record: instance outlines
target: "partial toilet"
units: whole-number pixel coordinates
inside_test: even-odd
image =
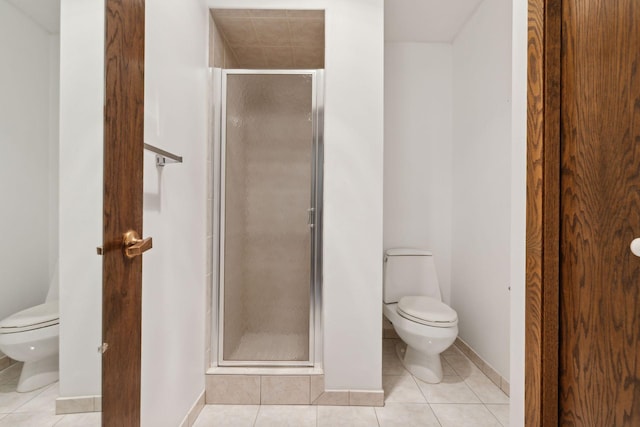
[[[12,359],[24,362],[17,387],[17,392],[28,392],[45,386],[59,380],[59,366],[58,362],[59,348],[59,312],[57,283],[55,281],[50,287],[45,303],[18,312],[0,321],[0,350]]]
[[[405,368],[417,378],[427,383],[439,383],[443,377],[440,354],[453,344],[458,334],[458,320],[457,313],[442,301],[440,289],[432,253],[425,250],[406,248],[387,249],[384,259],[384,273],[383,314],[393,325],[396,332],[407,345],[404,351],[400,345],[396,349]]]

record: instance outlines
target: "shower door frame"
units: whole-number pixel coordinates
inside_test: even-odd
[[[218,316],[212,316],[214,323],[212,330],[217,333],[217,340],[213,337],[212,343],[216,342],[217,365],[223,367],[321,367],[322,353],[321,332],[322,294],[323,176],[324,144],[324,70],[263,70],[241,69],[214,69],[213,74],[214,98],[213,109],[214,143],[214,165],[215,171],[214,182],[218,182],[214,196],[214,214],[218,215],[214,223],[214,261],[217,279],[214,306],[218,307]],[[310,267],[309,290],[310,303],[309,308],[309,359],[301,361],[233,360],[224,360],[224,278],[225,208],[226,139],[227,75],[309,75],[312,79],[312,143],[310,209],[313,209],[310,230]]]

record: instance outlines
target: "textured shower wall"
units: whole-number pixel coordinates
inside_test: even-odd
[[[209,66],[211,67],[232,69],[230,68],[237,68],[237,62],[235,57],[222,36],[213,18],[212,11],[211,9],[209,12]]]
[[[246,212],[243,201],[246,197],[246,174],[247,170],[246,147],[242,142],[245,138],[245,128],[232,125],[236,116],[230,112],[242,110],[243,101],[240,97],[231,95],[227,101],[228,117],[227,131],[225,183],[225,220],[224,229],[225,233],[224,252],[224,323],[224,356],[227,360],[237,349],[246,327],[244,284],[245,276],[245,243],[244,238],[246,227]]]
[[[242,321],[246,323],[247,340],[277,339],[281,344],[278,354],[263,354],[258,358],[268,360],[289,357],[296,360],[308,360],[308,342],[310,299],[310,235],[307,223],[307,210],[310,206],[311,187],[312,135],[311,106],[311,77],[295,75],[265,76],[230,76],[228,87],[229,106],[227,121],[227,176],[234,181],[226,184],[227,220],[227,251],[236,249],[235,244],[241,244],[241,260],[232,267],[243,270],[225,278],[225,306],[243,307]],[[227,323],[240,321],[234,312],[234,318],[225,315],[225,332],[233,327]],[[242,229],[242,236],[234,235],[235,243],[231,245],[229,232]],[[240,358],[255,360],[256,356],[242,351]],[[242,174],[245,181],[240,184],[241,179],[230,174]],[[231,286],[241,286],[242,290],[230,290]],[[230,298],[243,298],[241,303]],[[233,349],[225,348],[226,355]],[[225,339],[225,345],[233,341]]]
[[[249,99],[250,106],[247,145],[247,243],[246,248],[248,328],[256,332],[301,333],[308,334],[310,279],[310,235],[307,223],[307,210],[310,206],[312,136],[311,108],[311,80],[309,76],[268,76],[269,85],[252,91],[255,97]],[[269,109],[274,104],[278,105],[278,109]]]

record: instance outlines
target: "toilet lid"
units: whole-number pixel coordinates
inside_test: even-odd
[[[11,333],[22,332],[54,325],[59,324],[59,314],[58,301],[52,301],[20,311],[0,321],[0,333],[4,334]]]
[[[410,296],[401,298],[396,309],[401,316],[413,321],[430,326],[441,327],[451,327],[457,325],[458,320],[456,311],[451,308],[439,300],[430,297],[422,296]]]

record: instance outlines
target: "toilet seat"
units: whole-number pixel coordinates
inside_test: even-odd
[[[35,330],[59,324],[59,314],[58,301],[53,301],[31,307],[14,314],[0,321],[0,334],[10,334]]]
[[[397,311],[399,315],[409,320],[428,326],[446,328],[456,326],[458,322],[457,312],[439,300],[430,297],[422,296],[407,296],[401,298],[397,305]]]

